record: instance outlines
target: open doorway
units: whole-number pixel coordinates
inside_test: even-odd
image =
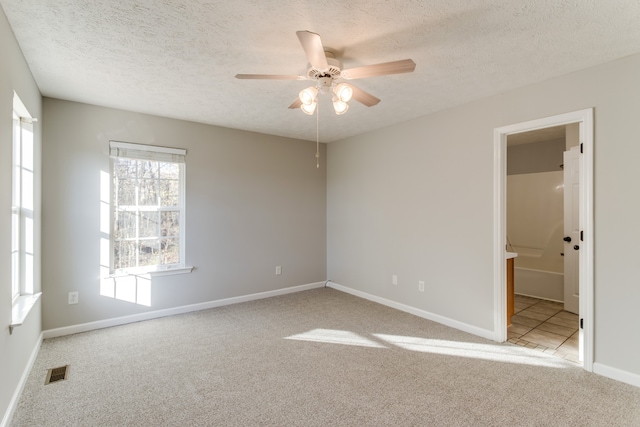
[[[593,109],[579,111],[498,128],[494,130],[494,264],[494,276],[495,314],[494,323],[495,339],[501,342],[507,340],[507,305],[506,264],[507,242],[507,140],[509,136],[544,130],[551,132],[553,128],[563,127],[567,125],[577,126],[580,154],[577,158],[579,186],[577,190],[579,198],[577,202],[579,222],[578,242],[573,244],[580,247],[578,254],[579,322],[579,357],[585,370],[592,371],[593,357]]]
[[[513,261],[513,267],[508,263],[507,268],[513,275],[513,302],[508,311],[507,341],[579,363],[579,282],[578,259],[579,241],[579,158],[579,125],[575,123],[507,135],[507,228],[506,241],[507,251]]]

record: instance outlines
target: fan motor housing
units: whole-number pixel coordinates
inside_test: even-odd
[[[326,70],[319,70],[311,66],[307,71],[307,75],[310,79],[315,80],[319,80],[322,78],[327,77],[333,79],[340,77],[341,70],[342,66],[341,62],[333,57],[333,53],[326,51],[325,53],[327,57],[327,62],[330,67]]]

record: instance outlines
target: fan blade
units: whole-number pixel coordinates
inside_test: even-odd
[[[287,108],[292,109],[294,109],[298,108],[302,105],[302,101],[298,98],[296,98],[296,100]]]
[[[259,74],[236,74],[234,78],[241,79],[261,79],[284,80],[306,80],[307,78],[302,76],[288,75],[281,75]]]
[[[343,70],[341,73],[341,77],[348,79],[355,79],[378,76],[413,72],[416,66],[415,62],[410,59],[406,59],[404,60],[395,61],[359,67]]]
[[[363,90],[356,87],[350,84],[344,83],[351,87],[353,91],[352,98],[366,106],[369,107],[376,105],[381,101],[380,99]]]
[[[308,59],[311,65],[320,71],[326,71],[329,67],[321,40],[320,36],[318,34],[307,31],[297,31],[296,33]]]

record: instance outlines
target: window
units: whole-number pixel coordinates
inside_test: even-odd
[[[110,141],[110,149],[113,181],[112,192],[112,270],[116,272],[143,273],[185,267],[184,237],[185,173],[185,160],[186,150]]]
[[[11,258],[12,288],[12,299],[14,303],[20,296],[34,293],[34,249],[35,245],[34,230],[34,155],[33,120],[18,97],[14,94],[13,121],[12,172],[12,235]]]

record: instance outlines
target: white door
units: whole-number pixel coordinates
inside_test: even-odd
[[[578,314],[579,312],[579,251],[580,243],[579,216],[580,166],[580,156],[579,147],[574,147],[564,153],[564,265],[564,310]]]

